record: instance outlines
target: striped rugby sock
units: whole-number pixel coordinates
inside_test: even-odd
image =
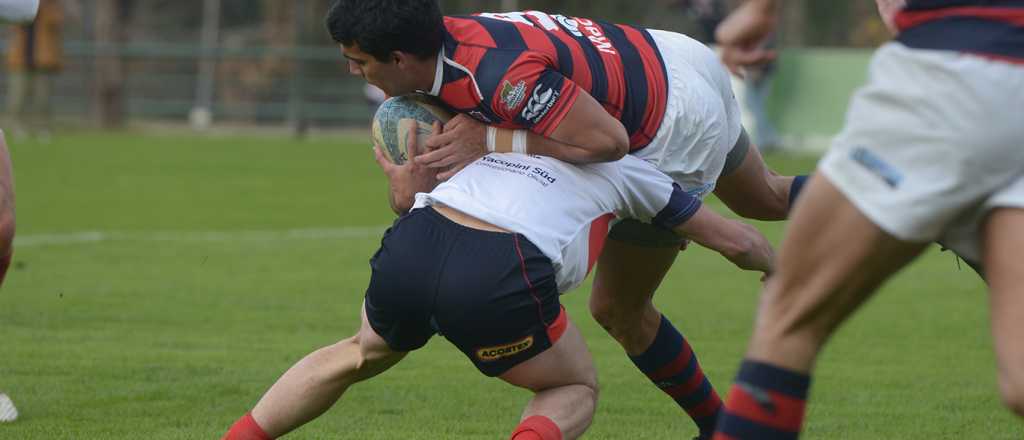
[[[630,357],[634,364],[657,386],[674,400],[695,422],[704,436],[712,432],[723,406],[721,399],[705,376],[691,347],[683,336],[670,322],[666,317],[662,316],[658,332],[653,343],[642,355]]]
[[[810,383],[809,375],[776,367],[765,363],[748,360],[744,361],[727,398],[726,409],[720,420],[713,440],[738,440],[757,439],[794,440],[798,438],[805,412],[806,398]]]

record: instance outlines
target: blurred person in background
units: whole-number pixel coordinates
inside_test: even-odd
[[[13,252],[13,242],[15,227],[13,176],[9,152],[4,137],[3,131],[0,129],[0,283],[1,285],[12,258]],[[38,0],[0,0],[0,23],[30,21],[35,17],[39,4]],[[0,392],[0,423],[11,422],[17,419],[18,411],[9,397],[4,393]]]
[[[27,134],[36,135],[43,141],[48,141],[52,133],[52,113],[51,98],[55,76],[63,68],[63,33],[64,11],[59,0],[39,0],[38,5],[38,13],[33,21],[12,26],[13,35],[9,41],[7,53],[8,81],[8,113],[11,120],[13,136],[19,137]]]
[[[734,91],[741,106],[741,117],[744,127],[750,129],[751,140],[762,151],[766,152],[778,149],[780,145],[780,139],[776,128],[772,122],[765,107],[766,101],[772,89],[772,81],[776,68],[775,58],[768,59],[757,65],[745,65],[743,77],[734,76],[732,83]],[[696,22],[700,31],[695,38],[711,46],[715,46],[715,31],[728,14],[729,6],[725,0],[680,0],[677,4],[690,17]],[[766,49],[775,49],[777,40],[774,36],[766,41]]]
[[[769,152],[777,150],[781,147],[781,141],[777,130],[768,113],[766,106],[767,100],[771,92],[774,75],[777,69],[776,59],[772,58],[762,64],[746,66],[742,77],[733,77],[734,90],[741,105],[742,119],[745,127],[751,127],[750,133],[753,143],[763,152]],[[765,50],[776,50],[777,38],[774,34],[765,44]]]

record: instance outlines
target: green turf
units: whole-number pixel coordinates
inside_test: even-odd
[[[368,276],[367,261],[378,243],[377,228],[390,222],[383,181],[366,143],[339,138],[298,142],[280,138],[82,134],[57,138],[51,145],[25,143],[12,146],[17,177],[19,244],[12,270],[0,296],[0,388],[12,395],[23,415],[17,423],[0,426],[0,439],[210,439],[218,436],[256,401],[279,374],[309,351],[348,336],[357,328],[357,311]],[[999,403],[983,286],[969,270],[958,270],[952,257],[932,251],[892,283],[838,334],[819,363],[805,435],[806,439],[1020,439],[1024,429]],[[411,439],[500,439],[513,428],[528,394],[482,376],[444,340],[436,339],[376,380],[354,387],[329,413],[295,433],[292,438]],[[657,302],[691,340],[712,380],[723,393],[731,381],[750,331],[758,289],[757,276],[739,272],[714,254],[695,248],[682,255],[659,294]],[[585,288],[563,297],[595,355],[603,387],[598,413],[587,439],[680,439],[694,435],[691,423],[635,370],[616,345],[587,315]],[[773,156],[769,162],[785,172],[807,170],[814,160]],[[777,242],[782,226],[763,223],[764,230]]]

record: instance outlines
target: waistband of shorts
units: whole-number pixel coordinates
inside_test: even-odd
[[[512,232],[505,232],[491,231],[473,228],[458,223],[441,214],[430,205],[411,211],[409,215],[413,215],[420,213],[430,220],[431,222],[448,230],[469,233],[481,237],[508,238],[517,235],[525,240],[525,237],[520,234]]]
[[[494,241],[517,240],[520,246],[524,251],[528,251],[544,258],[548,261],[548,257],[531,241],[523,234],[515,232],[502,232],[482,230],[463,225],[451,220],[435,210],[433,207],[429,205],[412,211],[410,215],[420,211],[432,223],[446,230],[463,234],[468,234],[476,240],[487,240]]]

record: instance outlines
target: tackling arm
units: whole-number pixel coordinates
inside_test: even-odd
[[[495,152],[516,152],[512,145],[516,131],[525,136],[525,142],[520,152],[551,157],[567,162],[577,164],[615,161],[626,155],[629,149],[629,139],[625,128],[620,121],[611,116],[592,96],[582,90],[562,120],[548,137],[524,129],[516,130],[489,127],[464,114],[457,115],[445,125],[443,134],[433,136],[426,141],[428,152],[421,154],[417,163],[432,168],[450,168],[438,174],[440,181],[449,178],[470,163],[488,152],[487,142],[488,130],[494,130]]]
[[[563,120],[551,134],[550,139],[531,132],[529,134],[529,153],[551,157],[570,163],[581,164],[619,160],[629,152],[629,139],[625,128],[621,122],[613,117],[590,95],[584,91],[580,91],[579,96]]]
[[[767,239],[754,227],[741,222],[725,218],[707,207],[702,205],[693,216],[673,229],[676,234],[690,239],[705,247],[716,251],[741,269],[759,271],[769,274],[773,271],[774,250]]]

